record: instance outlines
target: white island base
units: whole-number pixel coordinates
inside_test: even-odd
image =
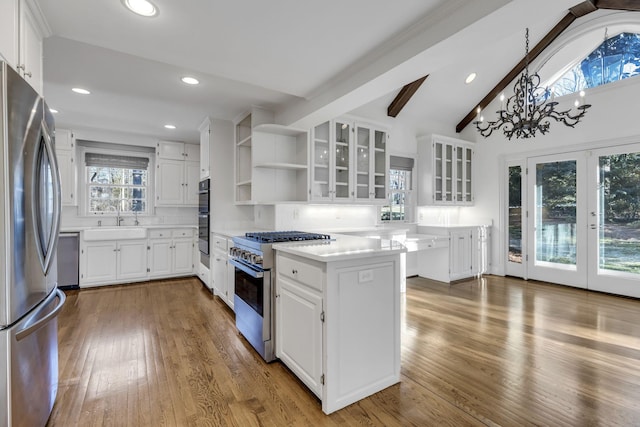
[[[329,243],[314,244],[274,245],[276,251],[276,354],[322,402],[322,410],[328,414],[360,400],[400,381],[400,255],[405,248],[392,242],[354,237],[343,237]]]

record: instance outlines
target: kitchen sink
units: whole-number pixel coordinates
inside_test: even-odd
[[[84,230],[83,235],[84,241],[113,240],[138,239],[143,239],[147,237],[147,230],[143,227],[132,227],[123,226],[119,227],[101,227]]]

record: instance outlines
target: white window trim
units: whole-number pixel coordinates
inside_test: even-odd
[[[85,160],[85,155],[87,152],[116,155],[124,155],[121,149],[118,150],[106,148],[99,148],[78,146],[78,152],[80,161],[77,163],[78,171],[78,188],[83,190],[79,191],[78,200],[78,204],[79,215],[91,218],[98,217],[114,217],[118,215],[116,212],[107,212],[93,213],[88,211],[88,187]],[[137,214],[138,217],[142,217],[154,215],[155,209],[155,157],[153,153],[144,152],[133,150],[125,154],[147,158],[149,162],[147,170],[147,208],[146,212]],[[123,213],[119,216],[126,217],[132,217],[136,214],[130,213]]]
[[[391,169],[389,160],[390,156],[394,156],[410,158],[414,159],[414,165],[411,174],[411,190],[407,190],[406,193],[410,195],[411,203],[405,205],[405,220],[381,220],[381,215],[383,206],[388,206],[388,203],[377,207],[377,222],[380,224],[409,224],[416,223],[417,211],[417,197],[418,193],[417,186],[417,177],[418,157],[416,153],[396,152],[387,152],[387,159],[388,171]],[[392,191],[388,186],[386,199],[389,203]],[[387,179],[389,179],[389,174],[387,173]]]

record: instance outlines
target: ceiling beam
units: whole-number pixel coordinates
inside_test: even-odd
[[[636,11],[640,11],[640,1],[636,0],[596,0],[596,7],[599,9],[612,9],[619,10]]]
[[[427,79],[428,75],[427,75],[419,79],[406,85],[402,88],[398,94],[390,104],[388,108],[388,116],[392,117],[396,117],[404,107],[426,79]]]
[[[593,3],[597,0],[587,0],[572,7],[568,10],[577,18],[581,17],[597,10],[597,6]]]

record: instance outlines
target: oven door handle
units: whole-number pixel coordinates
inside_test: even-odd
[[[255,270],[244,264],[234,259],[231,259],[230,262],[232,265],[254,278],[263,278],[264,274],[264,272],[263,271]]]

